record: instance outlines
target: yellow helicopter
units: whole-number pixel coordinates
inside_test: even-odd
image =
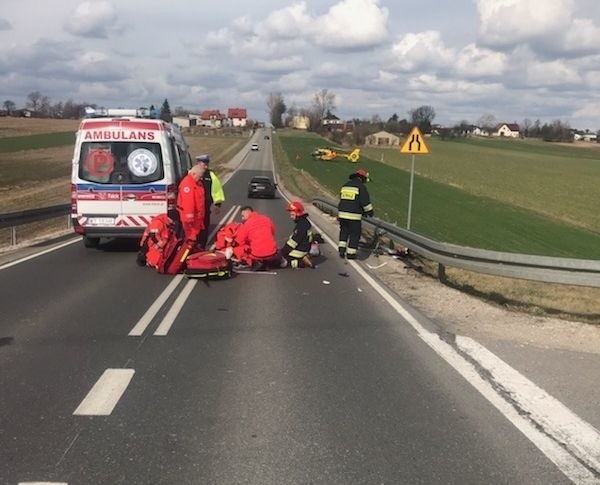
[[[347,158],[350,162],[355,163],[359,160],[360,156],[360,149],[358,148],[353,149],[351,152],[345,152],[333,149],[328,147],[329,148],[316,148],[310,155],[315,159],[320,160],[329,161],[333,160],[337,158]]]

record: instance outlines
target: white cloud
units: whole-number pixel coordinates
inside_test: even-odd
[[[600,54],[600,28],[595,25],[590,19],[575,19],[566,34],[565,41],[565,48],[570,51],[579,51],[583,53],[596,53]]]
[[[302,56],[288,56],[290,57],[267,59],[255,59],[252,63],[252,67],[257,70],[263,72],[290,72],[302,68],[304,64]]]
[[[458,79],[441,79],[436,76],[428,74],[423,74],[410,78],[408,85],[410,90],[440,94],[447,93],[459,93],[463,95],[489,96],[502,90],[502,86],[498,83],[487,84],[470,82]]]
[[[454,53],[452,49],[446,48],[441,38],[440,32],[436,31],[425,31],[427,32],[413,33],[406,34],[400,41],[393,45],[392,51],[397,67],[402,71],[410,72],[430,67],[437,70],[442,69],[450,65],[454,59]]]
[[[0,18],[0,31],[3,31],[12,30],[12,24],[7,20],[3,18]]]
[[[565,61],[559,60],[547,62],[537,62],[527,67],[527,82],[531,87],[554,86],[561,86],[575,84],[580,84],[582,81],[581,77],[577,71],[570,67]]]
[[[388,9],[379,5],[379,0],[343,0],[330,8],[327,14],[317,19],[318,29],[315,35],[315,41],[318,45],[336,49],[367,49],[380,44],[385,41],[388,35],[387,26],[389,14]]]
[[[397,81],[398,77],[397,75],[387,71],[383,70],[379,70],[378,75],[376,82],[383,84],[390,84],[396,81]]]
[[[535,39],[552,35],[564,31],[565,26],[569,24],[572,16],[573,0],[477,0],[477,5],[480,17],[480,33],[482,40],[485,44],[499,47],[512,46]]]
[[[67,20],[64,26],[65,30],[76,36],[89,37],[106,38],[109,31],[115,30],[117,17],[115,9],[112,2],[102,0],[94,2],[87,1],[79,4],[75,10]]]
[[[598,126],[600,109],[600,101],[594,101],[590,102],[587,102],[580,108],[574,111],[572,117],[577,120],[582,120],[587,121],[592,120],[596,123],[596,127]]]
[[[256,31],[261,36],[265,36],[272,39],[292,39],[305,36],[312,33],[314,29],[313,19],[308,15],[306,2],[302,2],[273,12],[267,16],[265,20],[258,25]]]
[[[506,68],[508,58],[506,54],[478,47],[474,44],[469,44],[459,52],[456,62],[456,70],[462,75],[470,78],[474,77],[493,76],[498,76],[502,74]]]

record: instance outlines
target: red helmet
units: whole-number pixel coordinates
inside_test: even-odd
[[[305,210],[303,204],[297,201],[292,201],[287,205],[286,209],[288,212],[292,212],[296,214],[296,216],[300,216],[305,214]]]
[[[362,169],[358,169],[355,173],[360,176],[367,180],[369,179],[369,174],[366,170],[361,168]]]

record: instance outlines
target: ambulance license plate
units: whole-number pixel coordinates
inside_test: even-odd
[[[89,217],[87,223],[88,221],[88,225],[109,226],[114,225],[115,221],[115,217]]]

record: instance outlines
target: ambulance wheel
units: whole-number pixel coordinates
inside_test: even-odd
[[[83,243],[86,248],[97,248],[99,244],[100,238],[94,237],[83,236]]]

